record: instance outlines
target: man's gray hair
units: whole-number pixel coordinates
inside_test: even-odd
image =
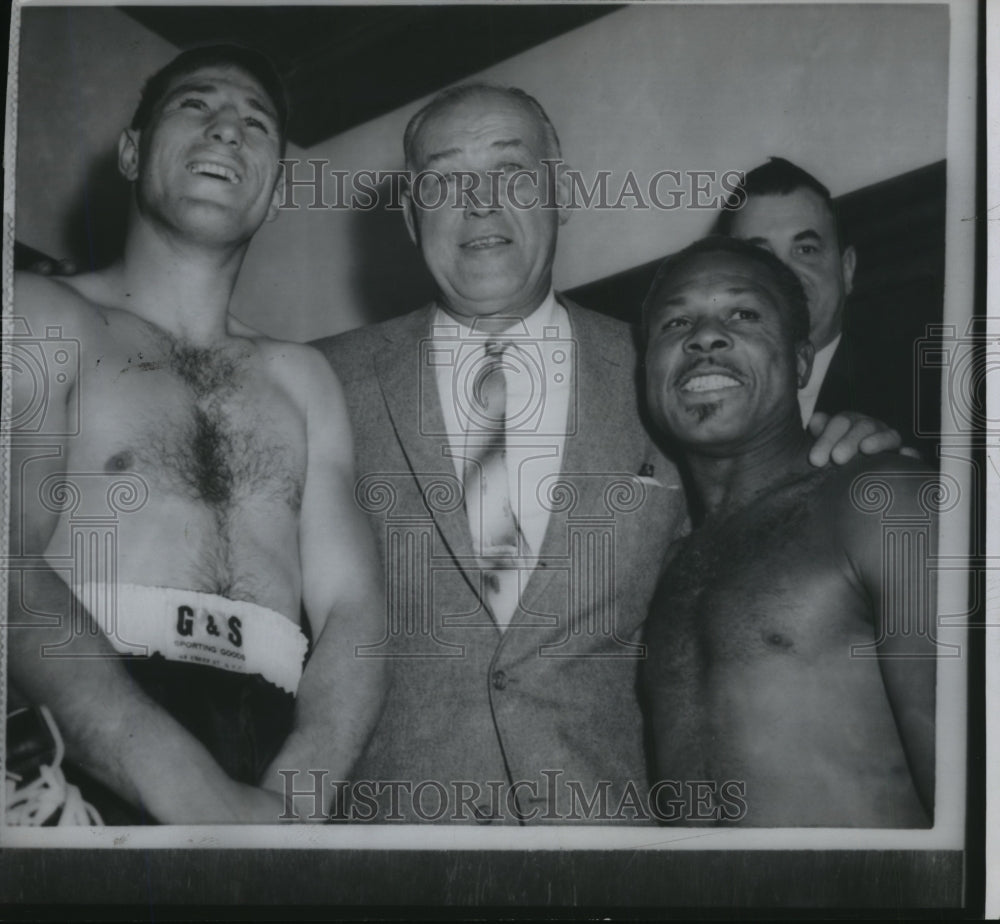
[[[561,156],[561,148],[558,136],[554,127],[543,107],[533,96],[518,88],[482,82],[464,84],[446,89],[437,94],[410,119],[405,129],[403,143],[406,169],[416,170],[416,142],[419,132],[427,118],[437,112],[451,105],[477,95],[491,93],[503,95],[527,108],[538,120],[543,129],[550,157],[557,158]]]

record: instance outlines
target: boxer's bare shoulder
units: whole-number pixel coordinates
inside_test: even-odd
[[[939,479],[935,470],[922,461],[891,453],[883,453],[872,456],[860,456],[846,465],[833,469],[822,484],[819,495],[822,513],[835,530],[839,540],[860,575],[864,573],[863,560],[880,549],[881,533],[879,526],[883,514],[896,518],[905,516],[929,522],[937,511]]]
[[[25,318],[34,335],[36,327],[55,326],[62,327],[67,334],[80,334],[101,320],[99,308],[82,294],[77,277],[61,278],[48,277],[25,271],[17,271],[14,276],[14,317]]]
[[[350,424],[347,415],[343,388],[339,378],[321,352],[313,346],[258,336],[253,339],[260,358],[260,362],[270,378],[300,410],[304,418],[306,430],[306,443],[310,450],[319,442],[327,444],[328,461],[350,463],[353,453]]]
[[[86,297],[81,290],[82,277],[54,278],[21,271],[14,274],[12,335],[26,338],[28,343],[62,341],[71,349],[71,361],[60,363],[58,370],[47,370],[45,383],[34,383],[31,376],[11,375],[14,397],[14,419],[18,418],[17,410],[21,403],[35,401],[37,388],[43,384],[48,399],[47,414],[57,413],[65,404],[67,399],[78,387],[85,370],[99,364],[110,321],[107,311]],[[65,432],[67,425],[50,418],[46,423],[48,431]],[[15,441],[21,435],[14,432]]]
[[[261,359],[275,379],[284,382],[290,390],[302,399],[304,408],[314,401],[328,399],[331,387],[337,397],[342,391],[338,378],[319,350],[309,345],[258,336],[252,339],[260,351]]]

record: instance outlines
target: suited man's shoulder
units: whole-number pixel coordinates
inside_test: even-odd
[[[311,341],[309,345],[319,350],[333,367],[343,381],[350,381],[371,374],[373,358],[403,339],[419,339],[425,323],[428,307],[424,306],[414,311],[380,322],[363,326],[338,334]]]
[[[581,306],[560,293],[559,301],[567,309],[574,332],[586,335],[599,344],[607,357],[629,363],[634,362],[639,342],[637,328],[623,321]]]
[[[377,323],[360,327],[335,335],[314,340],[309,343],[324,355],[343,380],[348,381],[367,375],[372,367],[372,358],[393,345],[403,342],[417,343],[426,332],[431,306],[425,305],[415,311]],[[633,364],[636,353],[636,332],[632,326],[622,321],[583,307],[560,294],[559,299],[568,312],[573,335],[586,339],[599,347],[606,358],[625,364]]]

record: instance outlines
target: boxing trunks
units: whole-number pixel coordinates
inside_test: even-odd
[[[255,604],[192,591],[135,585],[90,583],[73,587],[73,592],[120,656],[131,679],[203,744],[226,773],[238,782],[257,784],[291,729],[295,698],[309,644],[302,629],[277,612]],[[156,821],[129,806],[82,771],[67,764],[66,777],[100,813],[106,824],[135,824]]]

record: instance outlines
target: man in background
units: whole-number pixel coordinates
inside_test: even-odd
[[[810,336],[815,352],[812,377],[798,395],[803,424],[816,412],[834,413],[847,407],[883,421],[899,431],[906,446],[918,447],[931,456],[934,447],[916,435],[914,379],[915,350],[913,342],[893,336],[874,338],[871,325],[850,324],[847,308],[858,263],[856,249],[844,239],[835,205],[827,187],[806,171],[782,157],[772,157],[768,162],[747,173],[743,183],[734,191],[716,223],[719,233],[749,241],[774,253],[796,273],[807,295],[810,317]]]

